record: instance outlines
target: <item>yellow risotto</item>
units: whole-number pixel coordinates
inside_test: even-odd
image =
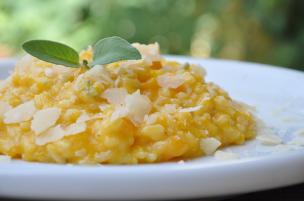
[[[83,68],[70,68],[45,62],[31,56],[27,55],[18,62],[12,74],[5,80],[0,83],[0,153],[8,155],[13,158],[31,161],[59,163],[94,164],[102,163],[119,164],[153,163],[189,159],[205,155],[211,155],[221,147],[234,144],[242,144],[246,140],[255,136],[255,121],[252,114],[241,104],[232,100],[226,92],[213,83],[204,81],[205,72],[200,66],[189,64],[182,64],[162,58],[159,52],[158,44],[143,45],[139,44],[132,44],[141,52],[142,60],[121,61],[105,65],[98,65],[91,69]],[[89,48],[80,54],[81,59],[92,60],[92,49]]]

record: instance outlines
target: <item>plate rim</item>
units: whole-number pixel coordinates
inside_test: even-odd
[[[160,174],[172,172],[184,175],[196,173],[198,177],[200,172],[214,167],[213,173],[228,167],[233,171],[235,167],[245,166],[245,171],[248,164],[255,165],[259,164],[263,167],[270,165],[272,160],[287,167],[286,161],[297,163],[303,170],[304,166],[304,154],[303,150],[299,150],[278,155],[274,155],[259,157],[243,158],[233,161],[222,161],[217,163],[207,164],[189,164],[191,163],[179,164],[175,163],[171,164],[165,163],[155,164],[114,166],[112,165],[107,165],[107,167],[102,167],[103,172],[100,172],[99,166],[92,167],[73,165],[74,166],[64,165],[64,172],[61,165],[53,164],[38,163],[39,168],[43,168],[40,171],[28,169],[26,170],[16,169],[17,167],[12,168],[11,166],[19,166],[13,162],[14,163],[8,165],[6,164],[0,163],[0,178],[5,178],[6,180],[18,177],[18,176],[30,178],[34,175],[37,178],[37,175],[49,177],[54,176],[56,177],[73,176],[80,173],[83,175],[89,175],[94,179],[93,175],[99,178],[108,174],[121,174],[125,177],[138,175],[143,176],[148,173],[152,173],[156,171]],[[267,68],[273,70],[280,71],[283,73],[288,72],[299,75],[304,76],[304,72],[293,69],[287,69],[282,67],[256,63],[252,62],[236,61],[236,60],[196,58],[185,56],[168,55],[164,57],[180,60],[188,60],[193,63],[208,62],[226,62],[253,66],[255,68]],[[304,175],[302,176],[292,177],[298,180],[291,181],[285,178],[275,185],[260,186],[254,190],[263,190],[304,182]],[[229,195],[237,193],[242,193],[251,192],[250,183],[246,183],[243,190],[227,192],[209,194],[208,196]],[[186,196],[185,197],[186,192],[181,190],[178,195],[184,196],[181,198],[199,197],[199,191],[196,191],[196,194],[191,194]],[[0,59],[0,66],[5,64],[8,65],[17,61],[14,59]],[[9,190],[4,186],[6,182],[0,182],[0,196],[5,194],[4,189]],[[144,196],[143,193],[140,197],[136,197],[134,199],[153,198],[149,193]],[[164,198],[168,199],[169,198],[173,199],[177,197],[172,196],[170,197],[159,197],[159,199]],[[32,163],[25,165],[29,166],[37,166],[37,163]],[[61,197],[53,197],[49,195],[45,198],[63,198]],[[298,167],[293,167],[292,171],[298,171]],[[55,172],[49,173],[51,167]],[[37,198],[42,195],[37,194],[34,198]],[[35,177],[34,180],[36,179],[36,186],[39,182]],[[91,197],[94,199],[98,199],[101,197]],[[132,195],[128,194],[129,198],[132,199]],[[144,173],[138,174],[137,171],[140,171]],[[115,197],[108,197],[109,200]],[[167,179],[172,177],[163,177]],[[293,175],[292,172],[287,174]],[[44,166],[48,166],[45,170]],[[125,184],[128,184],[125,179]],[[163,169],[165,165],[166,170]]]

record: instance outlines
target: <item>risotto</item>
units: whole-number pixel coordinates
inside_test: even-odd
[[[221,147],[236,144],[242,144],[246,140],[255,136],[256,130],[256,124],[253,116],[244,105],[232,100],[227,93],[215,84],[204,80],[205,72],[200,66],[189,64],[184,64],[164,59],[159,53],[158,44],[143,45],[139,44],[132,44],[138,49],[142,56],[141,60],[120,61],[105,65],[97,65],[90,69],[84,68],[70,68],[45,62],[29,55],[24,56],[17,64],[11,75],[0,83],[0,153],[8,155],[13,158],[31,161],[59,163],[94,164],[106,163],[111,164],[125,164],[152,163],[190,159],[205,155],[211,155]],[[92,49],[90,48],[80,53],[80,59],[92,60]]]

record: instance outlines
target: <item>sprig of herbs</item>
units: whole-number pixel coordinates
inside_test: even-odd
[[[35,57],[41,60],[51,63],[75,68],[82,67],[86,67],[90,68],[96,65],[100,65],[112,63],[117,61],[126,60],[137,60],[142,58],[138,50],[132,46],[129,42],[117,36],[113,36],[99,40],[93,47],[93,60],[90,65],[87,60],[80,61],[79,55],[76,50],[64,44],[52,41],[44,40],[33,40],[25,42],[22,46],[25,51]]]

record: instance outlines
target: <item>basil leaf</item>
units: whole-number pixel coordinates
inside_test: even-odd
[[[113,63],[114,62],[124,60],[136,60],[141,59],[141,55],[137,49],[132,46],[129,42],[119,37],[116,36],[112,37],[105,38],[97,42],[94,47],[93,64],[93,65]]]
[[[80,67],[79,60],[79,56],[77,52],[72,48],[64,44],[56,42],[45,40],[32,40],[24,43],[22,46],[25,51],[35,57],[36,57],[41,60],[55,64],[71,67]]]

